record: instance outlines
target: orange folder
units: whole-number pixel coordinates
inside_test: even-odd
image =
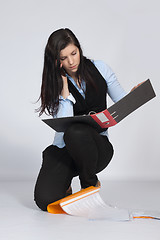
[[[56,214],[68,214],[63,210],[63,206],[65,206],[77,201],[81,199],[91,195],[100,190],[100,187],[96,187],[90,186],[92,187],[89,187],[73,194],[59,200],[50,204],[47,206],[47,210],[49,213]]]

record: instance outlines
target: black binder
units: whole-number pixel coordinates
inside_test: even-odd
[[[93,127],[99,132],[103,131],[107,128],[115,125],[118,123],[131,113],[156,96],[156,95],[151,84],[150,80],[148,79],[134,90],[132,91],[119,101],[107,109],[101,112],[89,115],[78,116],[59,118],[46,119],[42,120],[44,122],[57,132],[64,132],[71,124],[76,123],[81,123],[88,124]]]

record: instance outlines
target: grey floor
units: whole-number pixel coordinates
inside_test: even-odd
[[[34,181],[26,181],[1,181],[0,186],[0,229],[0,239],[7,240],[34,240],[51,239],[55,240],[66,239],[90,239],[113,240],[117,239],[121,240],[160,240],[160,220],[144,219],[138,219],[127,222],[116,222],[104,220],[98,220],[92,221],[84,218],[65,215],[55,215],[40,211],[34,203],[33,198]],[[102,181],[102,186],[100,194],[104,201],[121,208],[136,209],[140,209],[160,211],[160,182],[146,181],[145,182],[131,181],[126,182],[124,181]],[[78,183],[78,179],[74,179],[73,186],[74,191],[78,191],[79,186]]]

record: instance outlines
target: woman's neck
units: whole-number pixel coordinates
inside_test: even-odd
[[[78,79],[76,75],[76,73],[71,75],[70,75],[76,84],[77,84],[78,88],[82,88],[81,87],[79,83]]]

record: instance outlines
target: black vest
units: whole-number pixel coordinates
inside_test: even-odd
[[[92,78],[94,85],[93,87],[93,84],[86,83],[86,85],[85,100],[83,97],[71,82],[72,81],[68,80],[68,85],[70,93],[73,95],[76,101],[76,102],[73,106],[74,111],[74,115],[80,115],[87,114],[92,111],[96,112],[97,113],[106,109],[107,108],[106,101],[107,85],[105,80],[100,73],[93,63],[88,59],[85,59],[85,63],[88,70]]]

